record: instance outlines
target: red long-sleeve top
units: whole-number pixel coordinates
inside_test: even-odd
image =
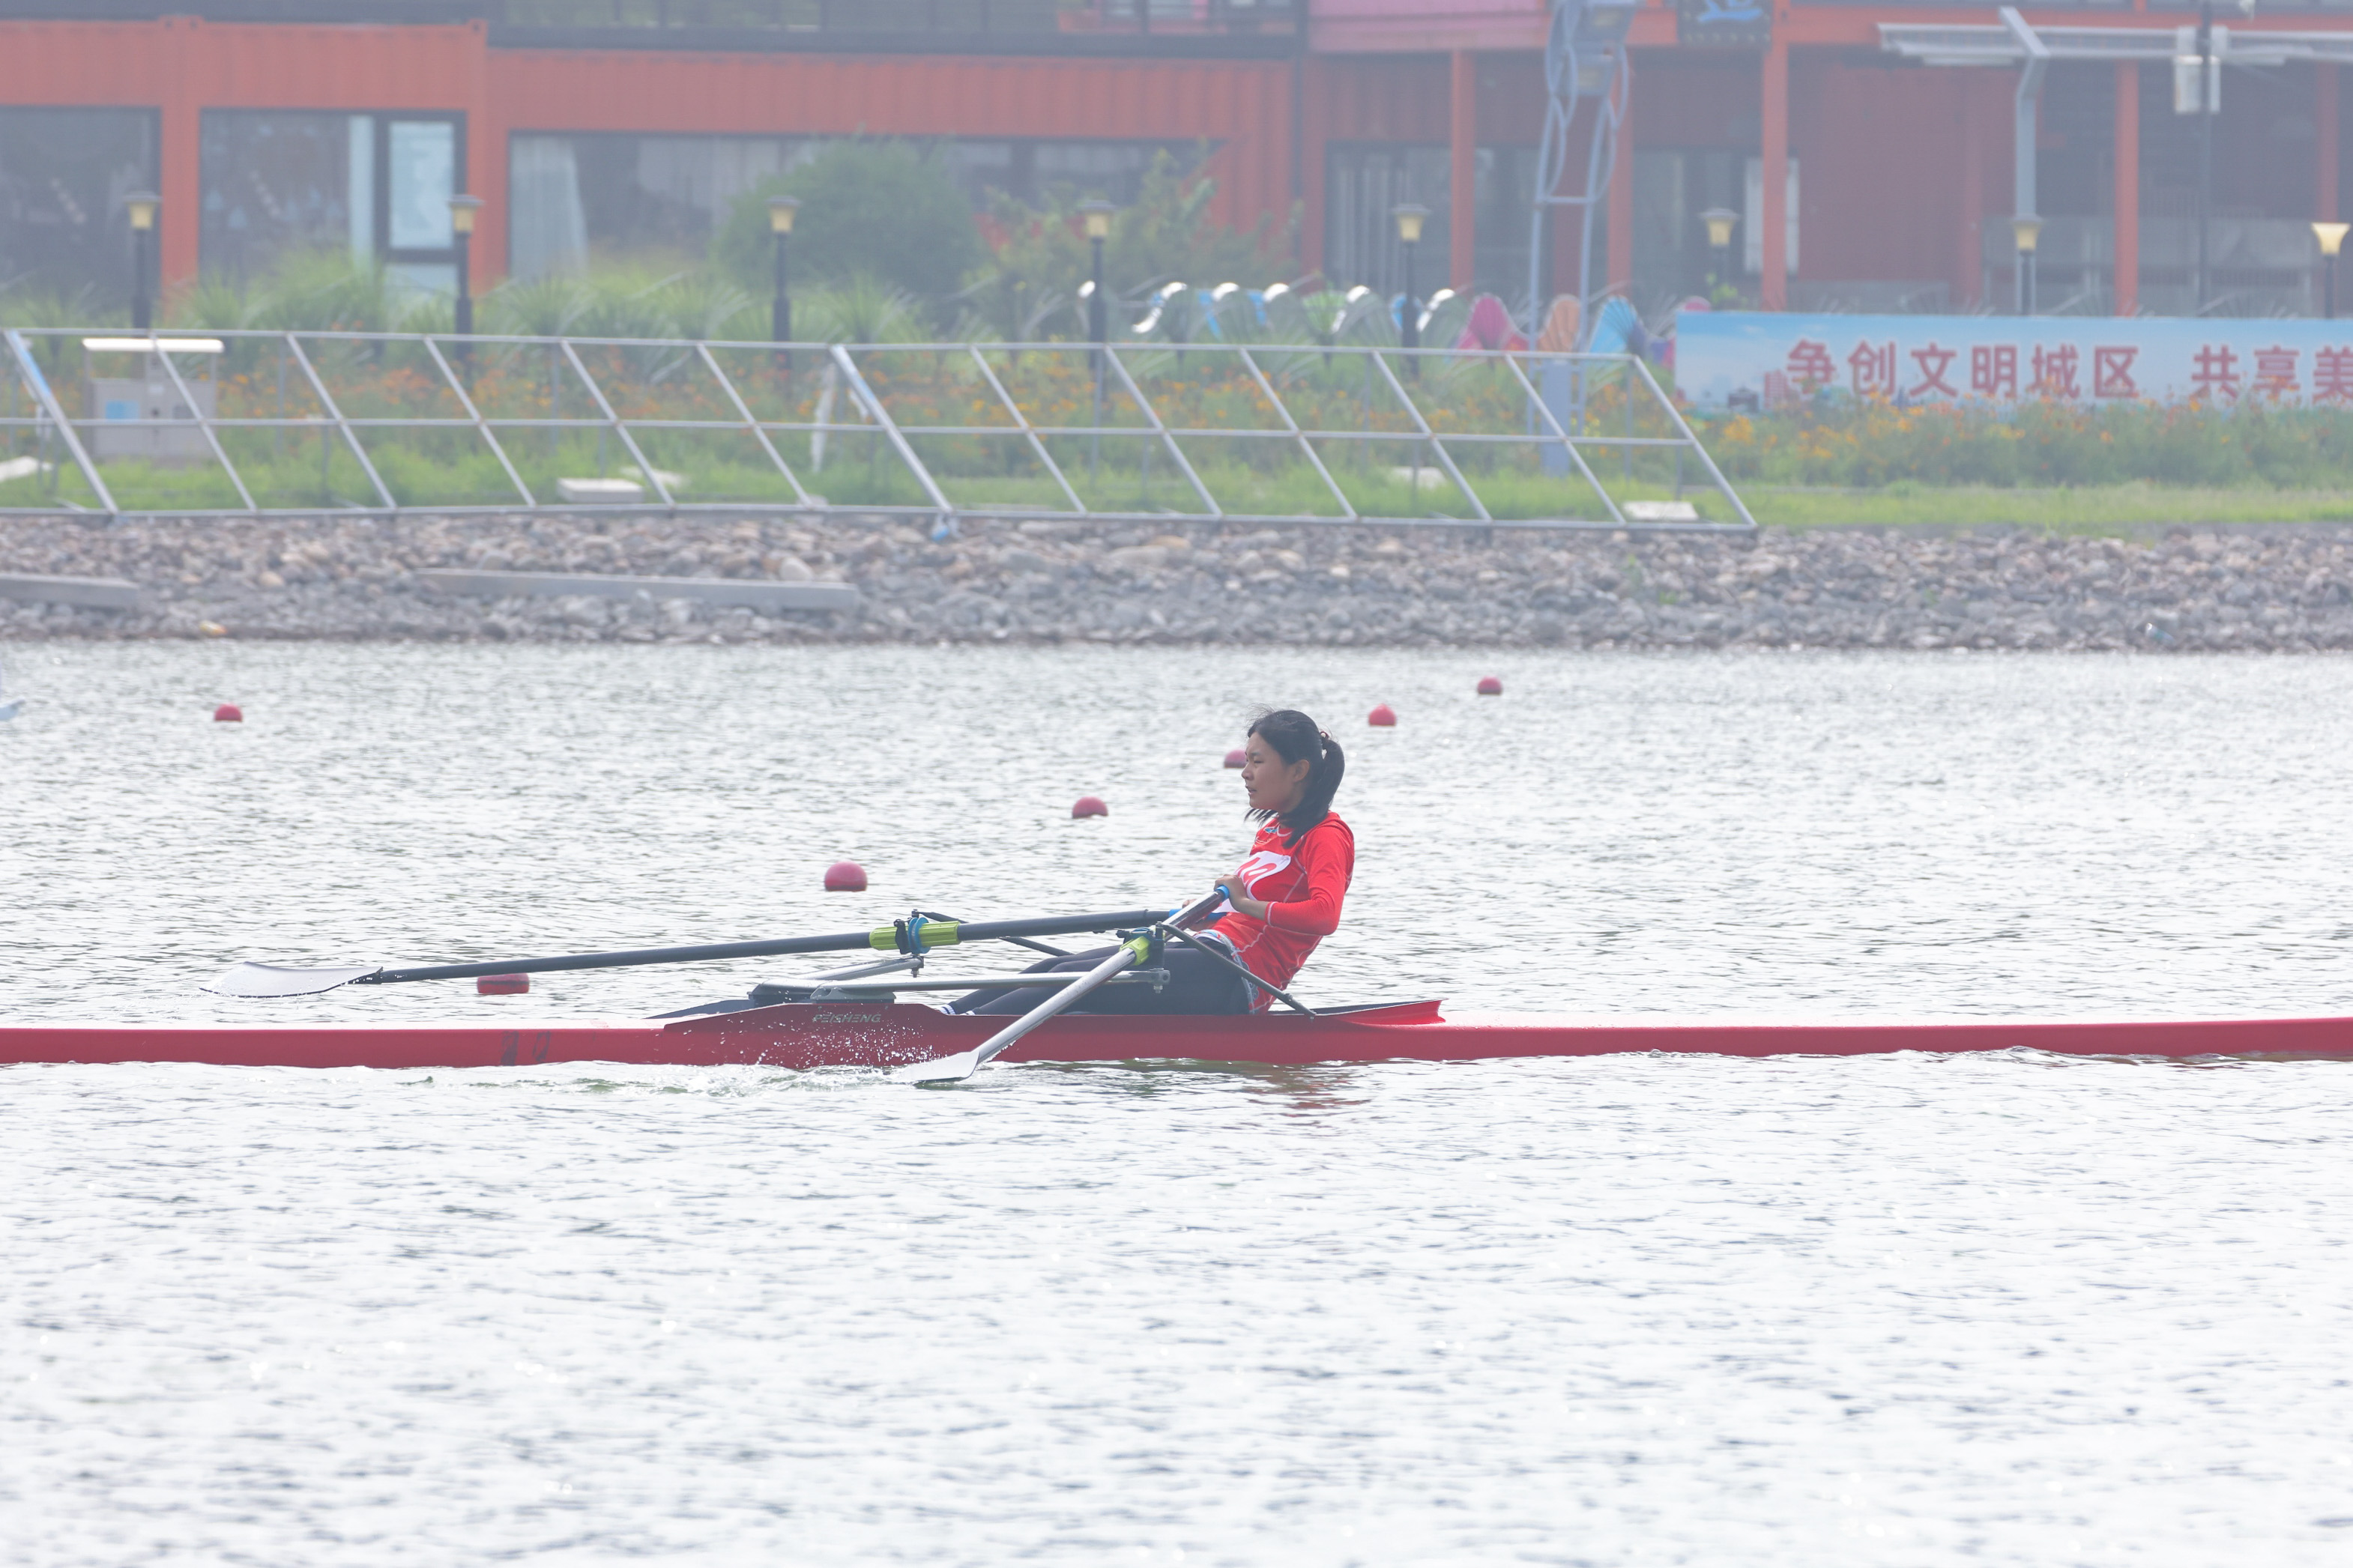
[[[1278,820],[1261,825],[1238,875],[1244,894],[1270,905],[1266,921],[1243,915],[1228,904],[1221,906],[1214,930],[1233,943],[1238,957],[1255,975],[1285,989],[1321,941],[1337,929],[1353,870],[1355,847],[1352,831],[1339,817],[1329,815],[1294,839],[1287,839]],[[1253,1005],[1264,1007],[1267,998],[1258,993]]]

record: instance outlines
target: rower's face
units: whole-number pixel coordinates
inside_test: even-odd
[[[1261,734],[1253,733],[1247,737],[1241,777],[1251,810],[1284,811],[1296,804],[1303,792],[1313,763],[1305,757],[1294,763],[1286,763]]]

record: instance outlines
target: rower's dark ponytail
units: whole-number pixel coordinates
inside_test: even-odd
[[[1310,758],[1310,769],[1299,804],[1279,816],[1286,838],[1293,841],[1328,816],[1333,800],[1345,773],[1345,751],[1306,715],[1295,710],[1264,710],[1253,720],[1245,734],[1261,736],[1287,764]],[[1262,821],[1271,813],[1258,810],[1248,814]]]

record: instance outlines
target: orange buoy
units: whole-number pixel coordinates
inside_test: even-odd
[[[1108,816],[1107,805],[1098,797],[1087,795],[1080,798],[1071,807],[1071,817],[1076,818]]]
[[[216,706],[213,713],[213,720],[217,722],[242,722],[243,717],[241,710],[237,705],[225,703]]]
[[[1476,691],[1479,696],[1497,696],[1503,694],[1503,684],[1500,678],[1492,675],[1481,678],[1477,683]]]
[[[1229,769],[1238,769],[1243,767],[1246,762],[1246,751],[1240,749],[1234,749],[1226,753],[1223,766]]]
[[[478,977],[477,989],[479,994],[491,995],[527,994],[531,988],[529,975],[522,973]]]
[[[1394,727],[1398,721],[1396,713],[1387,703],[1376,705],[1368,716],[1368,724],[1374,727]]]
[[[844,860],[834,863],[825,873],[823,885],[826,891],[866,891],[868,885],[867,876],[862,867],[854,862]]]

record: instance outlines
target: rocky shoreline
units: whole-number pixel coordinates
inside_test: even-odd
[[[965,521],[957,537],[936,541],[902,521],[852,514],[828,517],[495,517],[108,522],[75,518],[0,520],[0,573],[129,579],[143,590],[139,609],[112,610],[0,599],[0,637],[606,641],[1278,644],[1324,646],[1546,646],[1593,648],[1749,647],[2307,651],[2353,647],[2353,527],[2172,528],[2144,539],[2064,537],[2012,530],[1940,535],[1898,529],[1770,530],[1748,538],[1325,526],[1117,528],[1063,522]],[[418,576],[432,568],[850,583],[860,591],[855,611],[772,614],[654,595],[468,598],[436,590]]]

